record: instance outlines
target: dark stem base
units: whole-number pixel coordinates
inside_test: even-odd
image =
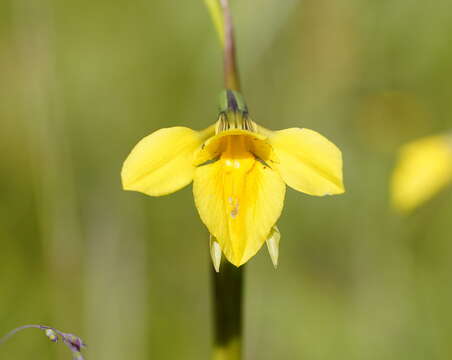
[[[241,360],[242,321],[242,296],[243,274],[244,273],[243,266],[238,268],[226,261],[221,264],[220,272],[218,274],[212,269],[213,297],[214,341],[213,360]]]

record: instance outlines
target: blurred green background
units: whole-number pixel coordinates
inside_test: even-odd
[[[153,198],[121,190],[119,173],[124,158],[139,139],[158,128],[179,125],[202,129],[216,120],[217,96],[222,87],[221,55],[211,21],[202,1],[134,0],[97,1],[79,0],[1,0],[0,11],[0,335],[22,324],[43,323],[80,335],[88,344],[86,359],[208,359],[211,341],[208,234],[196,214],[190,187],[165,198]],[[452,355],[452,293],[451,190],[446,191],[410,216],[401,217],[389,208],[388,185],[398,146],[411,139],[451,129],[452,106],[452,7],[449,0],[428,3],[411,0],[388,1],[268,0],[233,1],[242,83],[253,119],[268,128],[305,127],[315,129],[334,141],[343,151],[346,194],[337,197],[315,198],[288,190],[284,212],[279,224],[282,235],[279,269],[275,271],[265,248],[247,265],[246,284],[245,351],[247,359],[398,359],[450,359]],[[50,343],[38,330],[27,330],[0,347],[1,359],[70,359],[67,349]]]

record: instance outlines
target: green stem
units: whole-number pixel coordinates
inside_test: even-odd
[[[220,0],[204,0],[205,3],[208,9],[217,32],[222,48],[224,47],[224,19],[222,7],[219,1]]]
[[[220,0],[223,9],[224,23],[224,77],[225,85],[226,89],[232,89],[230,90],[240,91],[240,83],[236,57],[234,31],[231,13],[228,0]]]
[[[216,273],[212,268],[213,295],[214,329],[214,346],[212,360],[241,360],[242,328],[242,302],[243,266],[238,268],[224,260],[221,265],[220,272]]]

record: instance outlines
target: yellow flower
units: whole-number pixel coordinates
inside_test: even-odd
[[[424,138],[408,143],[401,148],[398,161],[392,177],[391,186],[391,194],[393,206],[398,210],[402,212],[408,212],[427,201],[452,181],[452,136],[446,136],[438,135]]]
[[[266,240],[271,241],[268,245],[273,260],[276,266],[279,232],[275,225],[282,211],[286,184],[298,191],[317,196],[344,193],[342,178],[342,158],[340,150],[326,138],[312,130],[293,128],[274,132],[260,127],[250,119],[247,109],[239,93],[229,90],[224,93],[218,121],[207,129],[198,132],[185,127],[177,127],[160,129],[141,140],[132,151],[124,163],[122,171],[123,189],[137,191],[153,196],[160,196],[174,192],[193,182],[194,199],[199,215],[211,234],[211,242],[217,242],[228,261],[237,266],[244,264],[259,250]],[[218,249],[214,251],[213,259],[218,257]]]

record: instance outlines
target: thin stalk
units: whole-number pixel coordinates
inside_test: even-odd
[[[68,333],[64,333],[59,330],[49,326],[33,324],[29,324],[18,327],[7,333],[4,337],[0,338],[0,345],[4,344],[7,341],[13,336],[19,332],[23,330],[31,328],[35,328],[44,331],[49,340],[56,343],[60,340],[67,346],[72,353],[73,360],[84,360],[84,358],[81,353],[81,352],[86,346],[82,339],[75,335]]]
[[[240,83],[236,57],[235,44],[234,31],[231,13],[228,0],[220,0],[223,11],[224,21],[224,77],[225,85],[226,89],[232,89],[230,90],[240,91]]]
[[[219,1],[220,0],[204,0],[207,8],[209,11],[213,23],[217,32],[221,46],[224,47],[224,23],[222,7]]]
[[[242,328],[242,302],[243,266],[238,268],[226,261],[223,261],[219,272],[217,273],[212,269],[214,325],[214,346],[212,360],[241,360]]]

